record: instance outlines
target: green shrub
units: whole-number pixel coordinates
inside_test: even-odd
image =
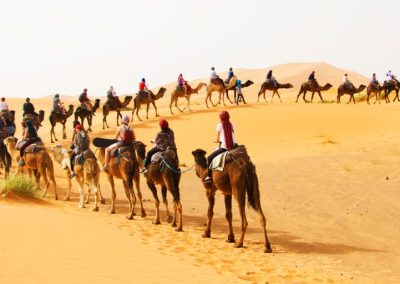
[[[1,194],[5,194],[6,195],[11,192],[16,194],[20,196],[29,197],[36,197],[39,188],[36,182],[32,179],[24,175],[20,175],[16,174],[18,175],[13,175],[8,177],[8,179],[1,182],[0,185],[0,190]]]

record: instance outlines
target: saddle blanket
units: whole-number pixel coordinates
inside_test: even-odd
[[[154,154],[151,158],[151,163],[156,163],[160,162],[163,152],[158,152]]]
[[[220,154],[213,159],[209,167],[211,170],[216,171],[223,171],[225,166],[226,158],[229,152],[227,151],[225,152]]]

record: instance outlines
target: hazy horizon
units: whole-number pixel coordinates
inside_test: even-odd
[[[114,85],[118,93],[134,93],[141,78],[146,77],[150,89],[175,80],[181,71],[188,81],[209,76],[211,65],[220,73],[230,67],[237,68],[259,69],[281,64],[303,62],[325,62],[341,68],[358,72],[369,77],[374,71],[382,81],[389,68],[396,74],[400,74],[400,61],[393,58],[400,45],[395,29],[400,3],[393,0],[381,2],[378,9],[375,2],[356,0],[349,2],[342,0],[330,2],[312,0],[306,1],[245,1],[183,1],[179,0],[165,1],[160,0],[146,1],[61,1],[40,0],[36,1],[3,2],[3,15],[0,20],[0,27],[4,40],[1,50],[2,61],[0,75],[2,79],[3,97],[42,97],[56,93],[79,96],[83,88],[88,88],[90,97],[104,96],[109,86]]]

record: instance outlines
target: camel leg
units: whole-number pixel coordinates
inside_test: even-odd
[[[61,125],[63,125],[63,139],[66,139],[67,137],[66,133],[66,129],[65,122]]]
[[[47,177],[46,173],[46,169],[44,165],[38,165],[38,171],[40,175],[41,176],[42,176],[45,183],[45,191],[43,195],[43,197],[44,199],[46,195],[49,187],[50,185],[50,184]],[[39,185],[40,183],[40,176],[39,178]]]
[[[300,90],[298,94],[295,102],[298,103],[298,100],[301,94],[302,94],[302,90]]]
[[[215,202],[215,192],[210,190],[207,190],[207,197],[209,205],[207,213],[207,226],[202,236],[204,238],[210,238],[211,236],[211,228],[212,220],[214,213],[213,211]]]
[[[230,103],[233,104],[233,103],[230,98],[229,95],[228,91],[226,91],[226,96]],[[236,99],[236,94],[235,97]]]
[[[172,110],[173,99],[172,98],[169,106],[170,110],[171,115],[172,114],[174,114]]]
[[[224,197],[226,212],[226,219],[228,223],[229,227],[229,232],[227,240],[227,242],[232,243],[236,242],[235,241],[235,240],[232,223],[232,195],[225,195]]]
[[[111,209],[109,211],[110,214],[115,214],[115,203],[116,197],[115,186],[113,177],[109,174],[107,174],[107,177],[109,182],[111,186]]]
[[[155,204],[156,212],[156,216],[154,222],[153,220],[153,224],[161,224],[160,219],[159,206],[160,202],[158,197],[157,190],[154,183],[153,182],[148,180],[147,183],[147,184],[153,195]]]
[[[184,111],[180,109],[177,104],[178,100],[176,100],[175,103],[175,107],[181,112],[182,112]]]
[[[78,207],[81,208],[85,208],[85,202],[84,189],[84,185],[82,177],[76,176],[76,180],[78,184],[78,187],[80,195],[79,203]]]
[[[105,204],[106,202],[106,201],[101,192],[101,188],[99,182],[96,186],[97,188],[98,194],[99,192],[100,202],[101,204]]]
[[[148,119],[148,115],[150,103],[148,101],[146,108],[146,119]]]
[[[266,97],[266,91],[264,91],[263,94],[264,101],[267,102]],[[272,100],[271,98],[271,102],[272,104]]]
[[[120,112],[118,110],[117,112],[117,116],[116,123],[117,121],[117,126],[120,126],[119,121],[120,116]]]
[[[99,211],[98,202],[99,193],[98,190],[98,181],[97,183],[94,179],[93,181],[93,177],[92,176],[91,187],[94,193],[94,205],[92,209],[92,211],[96,211],[95,212]]]
[[[172,194],[173,198],[174,208],[174,216],[172,222],[172,227],[177,227],[175,231],[180,232],[182,231],[182,206],[180,200],[179,188],[177,184],[175,184],[175,182],[172,176],[169,177],[171,178],[167,178],[166,179],[164,175],[164,181],[168,191]]]
[[[186,108],[190,111],[191,111],[190,106],[190,95],[188,95],[189,96],[186,96],[187,101],[187,105],[183,110],[183,112]]]
[[[156,106],[155,101],[153,101],[151,102],[155,110],[156,117],[158,117],[159,116],[157,111],[157,107]]]
[[[261,207],[261,206],[256,210],[259,215],[262,228],[263,228],[265,243],[265,248],[264,252],[267,253],[271,253],[272,251],[271,245],[268,238],[267,234],[266,225],[266,219]]]
[[[280,95],[278,91],[276,91],[276,95],[277,94],[279,99],[281,103],[283,103],[281,99]]]
[[[142,195],[140,188],[140,175],[138,170],[137,169],[137,173],[134,174],[133,181],[134,181],[137,192],[137,193],[141,208],[141,217],[144,218],[147,216],[145,210],[143,206]]]
[[[139,121],[142,121],[141,117],[140,119],[138,112],[139,113],[140,106],[139,104],[136,110],[136,116],[138,117]]]
[[[124,179],[123,181],[124,189],[130,205],[130,212],[128,216],[127,217],[128,220],[132,220],[134,215],[135,215],[135,210],[136,198],[135,194],[133,190],[133,185],[128,185],[128,184]]]
[[[90,184],[87,183],[86,185],[87,187],[87,195],[85,200],[85,204],[89,204],[90,202],[90,197],[92,189],[92,186],[91,188]]]
[[[173,218],[171,214],[170,213],[168,206],[167,192],[167,188],[164,186],[162,186],[161,190],[163,202],[166,208],[166,219],[168,223],[172,223]]]
[[[322,103],[325,103],[323,99],[320,91],[317,92],[319,96]]]
[[[240,216],[241,216],[241,235],[239,241],[235,245],[236,248],[240,248],[243,247],[244,238],[248,223],[247,221],[245,209],[245,193],[240,190],[238,185],[236,184],[237,185],[233,185],[232,192],[237,192],[239,196],[236,196],[238,204]],[[243,185],[242,189],[246,188]]]

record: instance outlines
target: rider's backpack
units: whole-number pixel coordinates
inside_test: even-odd
[[[131,128],[129,127],[123,127],[125,128],[124,132],[122,136],[123,142],[126,144],[131,144],[134,140],[134,134]]]

